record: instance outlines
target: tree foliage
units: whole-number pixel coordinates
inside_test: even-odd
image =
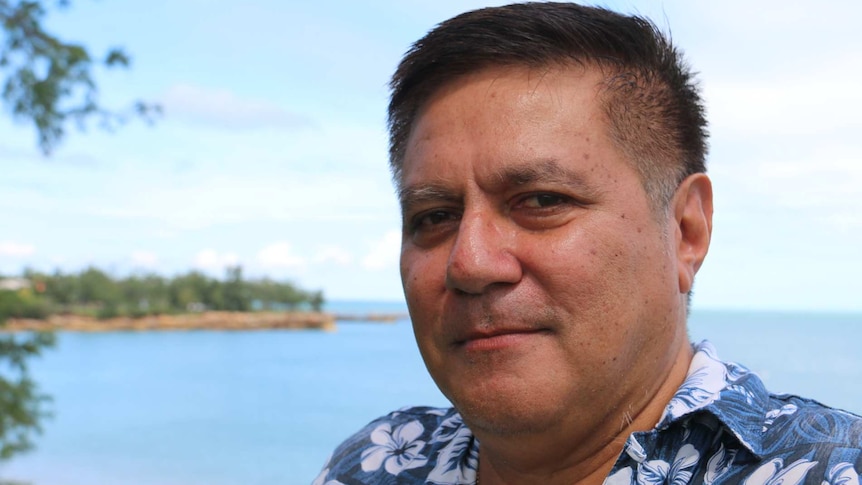
[[[160,106],[139,101],[134,102],[132,107],[123,111],[109,110],[100,105],[98,99],[98,88],[93,76],[93,66],[100,65],[110,68],[130,66],[130,57],[122,49],[112,48],[100,58],[95,58],[84,45],[64,41],[44,29],[42,23],[49,7],[66,8],[70,0],[58,0],[52,3],[42,0],[0,0],[0,75],[2,79],[2,98],[4,105],[16,120],[32,123],[37,133],[39,148],[48,155],[61,140],[69,123],[83,127],[88,119],[96,118],[104,129],[112,129],[135,115],[150,121],[160,114]]]
[[[16,454],[33,448],[33,435],[41,431],[40,422],[48,413],[44,405],[49,398],[41,393],[29,374],[27,364],[29,358],[39,355],[44,348],[54,345],[54,335],[49,333],[38,333],[21,338],[9,335],[0,337],[0,355],[4,362],[0,369],[0,460],[7,459]]]
[[[49,9],[61,9],[70,5],[68,0],[0,0],[0,94],[3,106],[16,121],[34,125],[39,147],[46,156],[61,142],[69,123],[83,128],[88,120],[95,119],[102,128],[112,129],[132,117],[140,117],[150,121],[160,114],[160,107],[136,100],[129,109],[120,111],[107,109],[99,103],[97,85],[92,72],[97,65],[108,68],[129,67],[130,57],[120,48],[111,48],[100,58],[95,58],[85,46],[63,40],[43,28],[43,21]],[[28,373],[27,360],[53,344],[53,334],[37,334],[26,337],[0,336],[0,461],[32,447],[32,435],[40,430],[39,422],[46,415],[43,406],[48,398],[40,392]],[[30,291],[0,291],[0,325],[10,316],[45,318],[52,304],[71,305],[77,296],[111,302],[118,299],[117,290],[96,271],[82,276],[80,281],[60,275],[52,289],[54,293],[52,301]],[[102,307],[109,314],[114,307],[109,304]]]
[[[40,421],[47,413],[44,407],[48,397],[40,392],[28,371],[27,362],[29,358],[36,356],[45,348],[53,344],[54,339],[52,334],[36,334],[22,338],[12,335],[0,335],[0,460],[8,459],[15,454],[28,450],[33,446],[33,435],[41,431]],[[9,316],[20,316],[30,318],[45,318],[49,312],[47,302],[42,298],[29,290],[12,291],[0,289],[0,326]]]
[[[22,277],[31,283],[32,288],[15,292],[0,290],[0,323],[9,318],[45,318],[53,313],[73,313],[105,318],[121,316],[138,317],[150,315],[192,312],[208,310],[231,311],[321,309],[324,302],[323,294],[319,291],[304,290],[288,282],[279,282],[268,278],[258,279],[245,279],[241,266],[227,267],[224,279],[219,280],[194,271],[168,278],[153,274],[114,278],[100,269],[90,267],[78,273],[64,273],[57,271],[50,274],[25,269]]]

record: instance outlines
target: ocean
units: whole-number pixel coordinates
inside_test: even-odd
[[[53,417],[44,421],[44,433],[36,438],[36,450],[0,464],[0,479],[40,485],[309,485],[333,448],[347,436],[378,415],[409,404],[448,405],[425,372],[407,319],[393,323],[339,322],[337,332],[301,331],[191,331],[175,332],[59,333],[57,346],[30,367],[42,390],[52,395]],[[692,341],[712,340],[722,359],[740,361],[761,375],[771,390],[803,395],[862,414],[862,315],[695,311],[689,320]],[[404,312],[403,304],[341,303],[329,308],[337,312]]]

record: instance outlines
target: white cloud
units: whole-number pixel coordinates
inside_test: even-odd
[[[843,32],[852,35],[854,31],[847,27],[853,27],[862,9],[858,2],[843,0],[824,0],[814,9],[809,2],[780,0],[760,0],[753,2],[746,0],[725,0],[721,2],[691,2],[685,0],[674,3],[692,8],[692,12],[721,26],[728,31],[759,32],[768,38],[769,34],[780,33],[787,35],[794,33],[800,38],[792,41],[811,42],[810,30],[799,31],[799,26],[805,26],[814,32],[838,35]]]
[[[397,208],[386,170],[382,165],[379,172],[370,175],[294,173],[275,173],[247,169],[247,173],[200,173],[189,179],[173,179],[171,184],[162,182],[166,177],[156,170],[123,170],[116,178],[131,181],[120,186],[102,187],[92,193],[83,194],[75,207],[63,208],[112,219],[149,219],[173,230],[192,230],[225,223],[236,223],[250,220],[279,222],[301,220],[323,220],[334,221],[375,219],[397,216]],[[40,203],[46,207],[59,205],[50,198]],[[109,206],[103,203],[104,199],[113,200]]]
[[[133,266],[141,268],[153,268],[157,266],[159,261],[158,257],[155,253],[147,251],[135,251],[131,254],[130,258]]]
[[[826,222],[835,227],[842,233],[848,233],[855,229],[862,229],[862,217],[857,213],[842,212],[844,213],[834,213],[826,217]]]
[[[381,239],[374,243],[372,248],[362,261],[362,266],[367,269],[372,270],[379,270],[397,266],[399,262],[401,241],[401,232],[397,230],[393,230],[386,233]]]
[[[278,242],[262,248],[257,254],[257,260],[260,265],[270,268],[298,268],[303,267],[306,263],[303,258],[295,254],[290,244],[286,242]]]
[[[198,268],[211,270],[218,269],[222,269],[228,266],[236,266],[239,262],[239,258],[235,253],[229,252],[221,253],[213,249],[208,248],[196,253],[194,260],[194,266]]]
[[[716,193],[718,198],[728,197],[727,202],[749,212],[753,210],[752,201],[762,208],[816,210],[818,219],[826,219],[830,214],[847,213],[862,213],[862,166],[857,161],[862,153],[862,148],[832,146],[821,140],[799,143],[795,140],[788,140],[783,147],[776,147],[772,153],[744,154],[734,160],[721,160],[722,165],[713,174],[716,185],[721,187]]]
[[[824,0],[815,9],[807,2],[774,0],[727,0],[720,2],[700,2],[664,0],[660,9],[651,9],[654,20],[667,5],[670,15],[669,22],[679,43],[685,51],[702,81],[712,133],[718,137],[727,132],[753,144],[762,135],[811,137],[849,126],[859,126],[857,113],[862,106],[862,95],[857,86],[862,67],[858,60],[862,42],[856,32],[857,19],[862,13],[862,3],[843,0]]]
[[[240,98],[230,90],[204,87],[187,84],[177,84],[168,89],[161,100],[164,107],[166,117],[176,116],[189,121],[229,129],[251,129],[273,127],[296,129],[311,126],[310,120],[297,114],[291,113],[271,102],[260,100]]]
[[[725,82],[707,83],[704,94],[708,104],[709,115],[714,131],[744,136],[747,140],[758,135],[802,135],[809,137],[852,126],[858,126],[858,107],[862,107],[862,94],[856,87],[856,80],[862,73],[862,69],[847,68],[853,63],[848,59],[844,62],[833,64],[828,71],[820,69],[816,74],[807,74],[776,72],[765,78],[736,80]]]
[[[33,255],[36,251],[34,246],[29,244],[23,244],[10,241],[3,242],[0,242],[0,256],[3,256],[15,258],[19,258]]]
[[[346,266],[352,263],[353,257],[351,253],[344,249],[338,246],[323,246],[318,251],[313,260],[314,263],[326,263],[331,262],[341,266]]]

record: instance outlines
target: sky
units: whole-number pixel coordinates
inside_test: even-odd
[[[400,217],[387,166],[386,109],[389,77],[406,49],[434,25],[465,10],[504,3],[475,1],[343,0],[322,1],[78,0],[68,10],[50,13],[45,24],[64,39],[82,42],[96,55],[120,45],[134,58],[129,71],[96,71],[102,104],[122,109],[136,99],[160,102],[165,116],[153,126],[135,121],[110,134],[91,126],[82,133],[73,128],[51,157],[41,155],[31,126],[0,116],[0,274],[16,274],[26,267],[74,272],[93,264],[118,276],[136,273],[176,274],[195,269],[220,277],[227,265],[242,264],[246,275],[290,281],[308,289],[322,289],[328,299],[400,301],[403,297],[399,277]],[[600,3],[615,10],[647,16],[672,35],[699,76],[710,122],[711,146],[708,165],[716,196],[713,243],[695,284],[694,308],[862,312],[862,136],[862,88],[862,41],[855,22],[862,16],[862,2],[847,0],[813,2],[765,0],[687,1],[620,0]]]

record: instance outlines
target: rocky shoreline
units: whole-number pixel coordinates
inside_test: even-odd
[[[138,318],[123,317],[104,319],[75,315],[53,315],[44,320],[26,319],[10,319],[1,327],[0,331],[63,331],[86,332],[126,331],[185,330],[246,330],[269,329],[311,329],[332,331],[336,328],[334,315],[320,312],[214,312],[207,312],[173,315],[157,315]]]
[[[394,323],[399,320],[409,319],[409,314],[403,312],[401,313],[377,313],[355,314],[347,314],[343,313],[335,314],[335,318],[337,321],[348,322],[366,322],[389,323]]]

